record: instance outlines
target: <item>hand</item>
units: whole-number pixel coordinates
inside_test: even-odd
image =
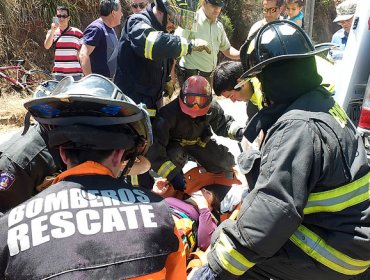
[[[192,51],[199,51],[197,52],[205,51],[209,54],[211,54],[211,51],[208,42],[202,39],[198,39],[200,38],[191,40],[192,47]]]
[[[208,203],[201,190],[200,190],[191,194],[191,197],[193,201],[197,204],[198,208],[199,209],[203,209],[208,208]]]
[[[53,34],[57,29],[59,26],[58,24],[54,23],[51,24],[51,29],[50,29]]]
[[[217,276],[208,265],[203,265],[203,266],[196,270],[188,279],[195,280],[215,280]]]

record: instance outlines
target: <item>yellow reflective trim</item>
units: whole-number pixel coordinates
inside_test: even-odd
[[[167,178],[168,174],[176,168],[176,166],[170,161],[166,161],[166,162],[162,164],[158,171],[158,175],[162,177]]]
[[[131,182],[132,186],[139,186],[138,180],[138,176],[136,175],[132,175],[130,176],[131,178]]]
[[[180,57],[184,56],[188,54],[188,42],[185,38],[181,37],[180,36],[181,42],[181,52],[179,56]]]
[[[148,113],[149,117],[155,117],[156,115],[156,110],[154,109],[146,109]]]
[[[360,203],[365,201],[370,198],[370,172],[368,174],[355,181],[341,187],[336,188],[332,190],[321,192],[316,193],[312,193],[309,195],[307,204],[304,210],[304,214],[310,214],[320,212],[337,212]],[[339,203],[334,204],[325,205],[325,201],[328,204],[328,200],[332,199],[333,200],[341,196],[348,195],[355,192],[366,185],[367,184],[369,188],[368,191],[356,196],[347,199]],[[310,206],[310,204],[315,204],[314,206]]]
[[[331,269],[340,273],[347,275],[356,275],[361,273],[368,269],[370,265],[370,261],[366,261],[354,259],[335,249],[329,245],[319,236],[307,228],[302,225],[300,225],[297,230],[290,238],[291,241],[308,255],[317,261]]]
[[[247,259],[233,248],[229,241],[224,233],[221,233],[218,241],[215,248],[217,255],[218,259],[220,260],[222,265],[226,270],[235,275],[241,275],[245,273],[245,272],[256,264]]]
[[[191,140],[181,139],[180,141],[180,145],[183,146],[196,145],[196,144],[203,148],[207,145],[207,143],[200,140],[202,139],[198,138],[195,140]]]
[[[146,39],[144,53],[145,58],[152,60],[153,60],[152,53],[153,47],[159,33],[159,31],[153,31],[149,33]]]

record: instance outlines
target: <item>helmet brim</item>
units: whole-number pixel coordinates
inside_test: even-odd
[[[244,80],[240,82],[233,88],[236,89],[241,88],[248,80],[248,78],[251,78],[255,76],[260,73],[263,69],[265,67],[268,65],[278,61],[292,59],[296,59],[310,57],[329,50],[331,48],[328,46],[320,46],[319,48],[314,51],[302,54],[293,54],[277,56],[266,60],[250,68],[250,69],[243,73],[240,79]]]
[[[147,143],[146,147],[143,152],[144,155],[152,143],[151,125],[148,114],[144,108],[140,105],[136,105],[133,101],[119,91],[113,89],[114,85],[110,88],[110,81],[108,84],[102,81],[102,76],[94,74],[98,79],[90,76],[91,86],[89,89],[85,83],[84,88],[79,88],[79,83],[67,78],[61,81],[49,96],[42,97],[33,99],[25,103],[24,106],[37,122],[45,125],[58,126],[64,126],[78,124],[97,126],[105,126],[125,124],[132,126],[138,135],[142,136],[146,139]],[[88,92],[86,92],[86,88],[88,88]]]

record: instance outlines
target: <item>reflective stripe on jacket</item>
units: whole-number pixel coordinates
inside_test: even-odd
[[[369,167],[361,138],[344,112],[327,93],[321,90],[312,92],[300,97],[287,108],[284,114],[268,129],[261,152],[260,172],[255,187],[248,195],[243,202],[240,213],[236,221],[228,221],[221,226],[208,258],[212,270],[220,274],[225,271],[231,275],[241,275],[258,264],[263,268],[263,262],[276,258],[276,266],[269,273],[279,279],[323,279],[347,279],[364,271],[370,266],[370,212]],[[316,262],[310,267],[309,276],[298,272],[289,263],[307,262],[307,255]],[[292,253],[293,244],[299,248]]]

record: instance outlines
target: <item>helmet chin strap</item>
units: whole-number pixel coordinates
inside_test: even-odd
[[[124,176],[128,175],[131,169],[135,162],[136,158],[138,154],[138,152],[136,148],[135,151],[130,154],[128,159],[126,157],[125,160],[128,160],[128,161],[125,167],[122,171],[119,177],[119,179],[123,179]]]

